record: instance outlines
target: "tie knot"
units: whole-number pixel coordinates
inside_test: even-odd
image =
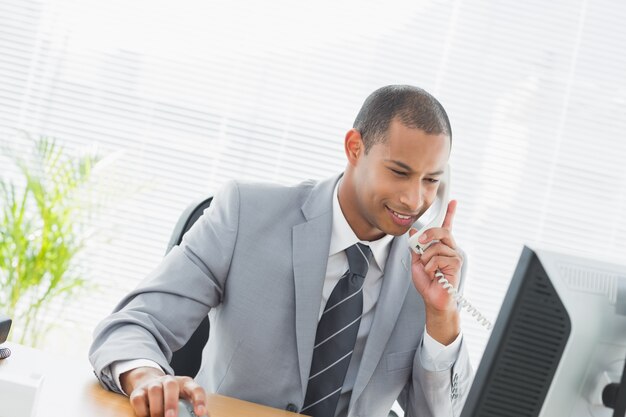
[[[349,267],[349,271],[353,274],[358,275],[364,278],[366,276],[372,255],[371,249],[366,245],[360,243],[356,243],[346,249],[346,253],[348,261]]]

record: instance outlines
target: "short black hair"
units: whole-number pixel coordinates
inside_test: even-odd
[[[398,117],[405,126],[422,130],[428,134],[446,134],[452,140],[451,126],[446,111],[439,101],[423,89],[408,85],[390,85],[378,89],[368,96],[360,110],[354,122],[353,127],[360,132],[367,153],[375,143],[384,143],[391,120]]]

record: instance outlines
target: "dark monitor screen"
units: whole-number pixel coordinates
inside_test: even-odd
[[[524,247],[465,404],[461,417],[613,417],[614,410],[602,404],[602,388],[615,381],[619,387],[626,356],[626,267],[542,250],[534,250]],[[619,395],[626,396],[626,389],[621,390]]]

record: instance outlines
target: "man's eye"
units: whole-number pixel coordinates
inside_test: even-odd
[[[438,179],[428,178],[424,179],[430,183],[437,183],[441,180]]]
[[[390,168],[391,171],[396,175],[404,177],[407,175],[405,172],[400,171],[393,169]]]

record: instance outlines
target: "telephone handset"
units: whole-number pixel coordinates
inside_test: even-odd
[[[436,199],[426,212],[411,226],[418,231],[413,236],[409,237],[409,246],[415,253],[422,254],[432,244],[436,242],[434,240],[425,244],[419,242],[419,237],[427,230],[434,227],[441,227],[445,218],[449,201],[450,181],[451,174],[449,165],[447,165],[440,180]],[[441,271],[436,271],[435,276],[439,282],[455,300],[460,307],[465,309],[484,327],[489,330],[492,328],[491,322],[476,309],[468,300],[458,293],[456,289],[445,277]]]
[[[429,242],[425,244],[421,244],[418,240],[421,235],[427,230],[434,227],[441,227],[445,218],[446,213],[449,200],[450,180],[450,166],[447,165],[441,178],[438,189],[436,199],[426,212],[420,216],[413,226],[418,232],[409,238],[409,244],[412,250],[421,255],[433,242]]]

